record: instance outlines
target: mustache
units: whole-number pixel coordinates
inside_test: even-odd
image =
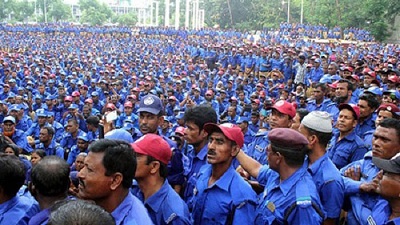
[[[210,155],[216,155],[216,152],[213,150],[208,150],[207,154]]]
[[[143,129],[148,129],[150,128],[146,125],[140,125],[140,129],[141,129],[145,128]]]
[[[79,180],[79,185],[81,185],[84,189],[85,187],[85,186],[84,182],[80,179]]]

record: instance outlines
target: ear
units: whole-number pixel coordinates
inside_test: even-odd
[[[111,180],[112,179],[110,186],[110,189],[114,191],[115,190],[120,186],[121,186],[121,184],[123,180],[123,175],[120,173],[118,172],[111,176]]]
[[[158,119],[158,126],[161,126],[162,125],[164,121],[164,117],[163,116],[159,116]]]
[[[353,127],[354,129],[357,125],[358,121],[356,120],[354,120],[353,123]]]
[[[231,151],[231,155],[232,157],[236,157],[240,150],[240,147],[238,145],[234,145]]]
[[[155,174],[159,172],[160,168],[160,162],[156,161],[152,161],[154,162],[151,162],[151,165],[150,174]]]
[[[206,132],[203,128],[200,132],[200,135],[203,140],[207,138],[208,138],[209,135],[208,132]]]
[[[309,142],[309,145],[315,145],[318,139],[317,139],[316,135],[312,135],[307,138]]]
[[[29,182],[28,187],[28,189],[32,196],[36,196],[37,193],[36,190],[35,186],[31,183],[33,182]]]

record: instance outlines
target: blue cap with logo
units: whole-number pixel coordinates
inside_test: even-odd
[[[157,115],[162,111],[163,111],[163,106],[162,102],[159,97],[156,96],[151,94],[148,94],[141,99],[138,111],[139,113],[142,112],[147,112],[152,114]]]

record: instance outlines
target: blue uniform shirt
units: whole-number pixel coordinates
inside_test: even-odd
[[[48,208],[41,211],[32,217],[29,221],[29,225],[46,225],[48,222],[50,214],[50,208]]]
[[[308,170],[315,184],[320,197],[321,202],[326,212],[326,217],[332,219],[337,219],[340,217],[341,209],[343,203],[344,197],[344,186],[343,181],[341,175],[336,167],[330,159],[329,160],[328,154],[326,154],[320,158],[308,167]],[[307,166],[308,166],[309,162],[307,159],[305,162]]]
[[[115,220],[116,221],[116,225],[151,225],[153,224],[150,218],[146,209],[143,204],[138,198],[134,196],[129,192],[127,196],[125,198],[120,204],[111,214]]]
[[[144,203],[145,207],[148,209],[149,215],[153,222],[158,225],[165,225],[170,224],[179,225],[183,224],[190,225],[190,214],[188,208],[186,204],[169,184],[166,179],[161,189],[147,199]],[[141,191],[137,197],[143,201],[143,197]]]
[[[196,154],[193,148],[192,151],[188,152],[189,164],[190,165],[185,165],[185,170],[186,182],[183,199],[187,204],[189,208],[190,212],[192,208],[192,201],[193,193],[199,174],[200,169],[203,165],[207,164],[206,158],[208,150],[208,146],[207,144]]]
[[[321,225],[325,217],[316,187],[310,175],[304,166],[300,168],[288,178],[281,182],[280,179],[279,174],[265,165],[260,170],[257,179],[260,183],[266,183],[262,198],[260,201],[256,211],[256,219],[254,224],[285,224],[308,225]]]
[[[338,142],[339,136],[339,132],[335,132],[329,144],[328,148],[328,154],[330,158],[339,170],[340,169],[352,162],[362,159],[366,152],[367,152],[367,148],[364,143],[362,139],[356,135],[354,129],[352,132]]]
[[[216,182],[209,186],[208,184],[212,171],[212,165],[206,165],[201,169],[194,193],[194,206],[192,214],[193,216],[194,224],[199,225],[218,224],[222,225],[227,224],[239,225],[248,224],[253,224],[255,214],[256,202],[256,195],[249,184],[242,179],[236,172],[233,167],[229,167],[228,169]]]
[[[358,123],[355,129],[356,134],[361,138],[364,139],[365,135],[368,131],[375,130],[376,127],[375,126],[376,114],[373,114],[361,123],[361,122]]]
[[[0,224],[16,224],[21,225],[28,224],[29,219],[38,212],[39,212],[39,208],[36,202],[32,199],[22,196],[16,196],[1,204],[0,205]]]
[[[258,132],[254,137],[252,142],[247,146],[246,153],[248,155],[263,165],[268,164],[267,158],[267,154],[266,149],[269,143],[269,141],[267,137],[268,133],[267,131],[262,131],[264,132]]]
[[[55,155],[63,159],[64,159],[64,149],[57,143],[53,140],[48,147],[45,147],[43,143],[41,143],[37,144],[35,148],[38,149],[44,150],[46,153],[46,155]]]

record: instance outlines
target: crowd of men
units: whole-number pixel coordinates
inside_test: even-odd
[[[142,224],[400,224],[400,122],[400,79],[400,45],[372,43],[359,45],[321,44],[285,34],[287,27],[272,39],[269,32],[262,33],[258,41],[239,32],[210,29],[198,31],[163,28],[138,28],[139,32],[133,33],[126,27],[102,28],[98,27],[39,25],[17,27],[2,25],[0,52],[0,224],[88,224]]]

